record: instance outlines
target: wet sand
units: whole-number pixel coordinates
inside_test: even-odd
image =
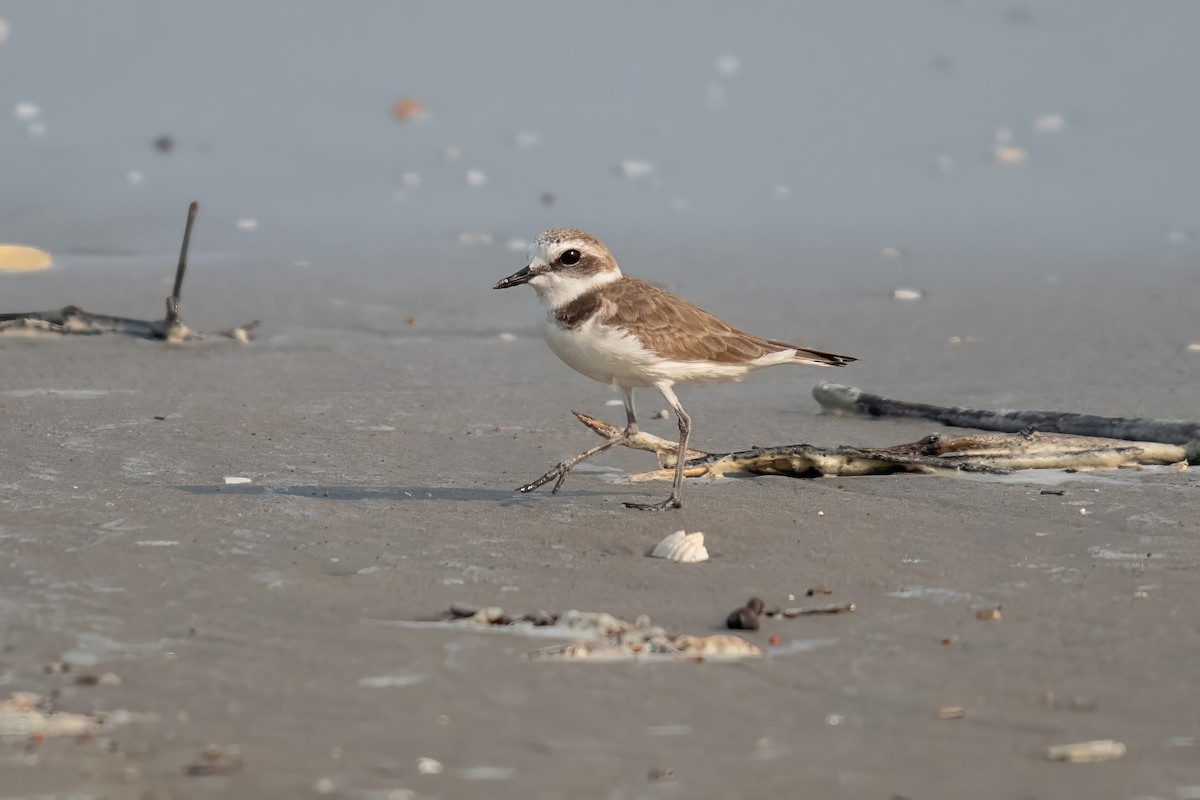
[[[682,511],[654,515],[625,510],[619,501],[659,496],[667,484],[627,484],[621,475],[650,467],[648,454],[612,453],[571,477],[561,495],[518,496],[511,489],[594,439],[568,415],[570,407],[621,417],[602,403],[617,396],[559,365],[529,325],[532,296],[488,292],[487,268],[460,264],[475,322],[457,330],[435,315],[386,331],[267,325],[258,342],[169,346],[117,337],[4,338],[2,563],[4,687],[46,693],[60,688],[60,707],[79,712],[126,710],[137,716],[86,741],[3,748],[4,796],[169,797],[220,796],[467,797],[939,797],[1174,796],[1199,782],[1194,674],[1200,639],[1191,611],[1200,553],[1196,472],[1021,475],[1000,481],[905,475],[804,481],[767,477],[688,482]],[[1122,314],[1096,315],[1069,281],[996,301],[1002,289],[964,294],[951,283],[919,303],[903,303],[851,286],[755,299],[731,295],[711,303],[735,322],[774,333],[799,326],[863,361],[846,370],[773,370],[738,384],[682,391],[702,447],[791,442],[885,444],[914,440],[935,426],[820,417],[807,389],[829,375],[895,396],[930,401],[1188,417],[1200,359],[1182,349],[1189,329],[1170,291],[1090,295]],[[643,613],[675,633],[718,633],[727,613],[753,594],[783,605],[819,585],[858,607],[852,615],[774,621],[745,636],[769,652],[757,662],[579,664],[526,661],[546,639],[393,625],[440,612],[455,600],[522,611],[601,610],[630,619]],[[1075,765],[1046,762],[1046,746],[1108,737],[1126,743],[1128,756],[1111,764]],[[685,566],[644,556],[663,535],[680,528],[705,531],[712,560]],[[208,744],[239,747],[243,768],[227,776],[185,776]],[[330,298],[279,297],[257,286],[263,319],[329,306]],[[76,674],[117,673],[120,686],[74,686]],[[441,761],[441,775],[418,775],[418,757]],[[199,302],[184,318],[201,329],[210,310]],[[362,320],[379,309],[341,306],[346,318]],[[937,719],[942,706],[963,706],[965,719]],[[1003,620],[979,621],[974,611],[999,606]],[[670,436],[671,420],[647,420],[647,429]],[[218,269],[191,276],[198,286],[221,279]],[[656,769],[673,769],[673,781],[647,781]],[[77,300],[103,281],[75,282]],[[225,475],[251,477],[250,485],[225,486]],[[71,673],[44,674],[52,662],[69,663]],[[648,394],[640,400],[643,418],[658,407]]]
[[[699,447],[716,451],[786,443],[886,445],[917,440],[936,425],[820,417],[808,390],[824,378],[900,399],[942,404],[1197,419],[1200,378],[1197,230],[1194,79],[1198,6],[1094,8],[1093,2],[876,4],[867,22],[859,5],[612,3],[603,12],[548,4],[252,3],[175,4],[114,0],[99,5],[9,4],[1,8],[0,241],[39,246],[56,259],[47,272],[0,275],[0,313],[76,305],[111,315],[161,317],[188,201],[202,201],[182,315],[193,329],[220,330],[261,318],[260,338],[173,346],[116,337],[0,337],[0,691],[39,692],[64,711],[107,715],[92,737],[0,740],[0,800],[341,797],[350,800],[458,798],[1200,798],[1199,478],[1195,467],[1100,474],[1031,473],[995,480],[907,475],[803,481],[763,477],[688,482],[682,511],[648,516],[620,503],[664,497],[669,487],[623,480],[653,465],[649,455],[615,451],[576,471],[558,496],[512,490],[597,440],[568,413],[572,407],[620,423],[618,395],[559,364],[535,333],[531,293],[489,288],[524,263],[520,243],[557,224],[590,228],[631,274],[663,284],[747,330],[861,358],[847,370],[775,369],[734,385],[679,389]],[[521,612],[578,609],[650,618],[673,633],[712,634],[752,594],[778,605],[855,602],[854,614],[772,621],[745,636],[768,654],[743,663],[568,663],[527,660],[548,638],[400,624],[463,602]],[[683,566],[644,555],[679,528],[705,531],[711,561]],[[1048,745],[1118,739],[1128,753],[1106,764],[1049,763]],[[644,429],[666,437],[676,430],[651,393],[638,394]],[[426,104],[427,120],[396,120],[391,109],[403,97]],[[597,58],[564,29],[604,43]],[[420,774],[419,758],[440,762],[440,774]]]

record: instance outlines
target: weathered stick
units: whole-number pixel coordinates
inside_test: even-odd
[[[827,413],[875,417],[928,419],[948,426],[1007,432],[1036,431],[1132,441],[1185,445],[1200,441],[1200,422],[1143,418],[1113,418],[1065,412],[1006,410],[985,410],[938,406],[900,401],[867,393],[853,387],[823,382],[813,388],[813,396]]]
[[[166,299],[166,316],[161,320],[143,320],[91,313],[73,305],[50,311],[0,314],[0,332],[19,329],[60,333],[90,335],[113,332],[144,338],[175,342],[201,339],[208,335],[226,336],[239,341],[247,341],[258,326],[258,320],[214,335],[191,331],[181,320],[179,303],[183,280],[185,275],[190,238],[199,207],[197,201],[190,204],[172,295]]]

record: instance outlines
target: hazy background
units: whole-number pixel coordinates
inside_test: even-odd
[[[518,243],[555,224],[588,228],[609,243],[629,272],[670,283],[721,276],[733,265],[737,279],[851,281],[889,292],[896,286],[1011,274],[1044,276],[1077,269],[1109,276],[1193,273],[1200,220],[1200,104],[1198,100],[1200,5],[1190,2],[860,2],[459,3],[107,0],[101,3],[0,2],[6,37],[0,46],[0,240],[43,246],[58,257],[56,276],[3,276],[0,299],[55,305],[87,299],[61,295],[95,265],[163,277],[145,290],[128,283],[111,300],[160,301],[189,200],[205,206],[194,243],[197,262],[295,277],[299,293],[398,308],[401,321],[425,291],[480,289],[523,263]],[[320,318],[319,309],[298,300],[273,314],[276,325]],[[399,121],[391,111],[401,97],[424,103],[427,119]],[[994,150],[1000,128],[1009,131],[1012,161],[999,164]],[[192,315],[207,301],[200,279],[188,279]],[[171,136],[175,147],[163,154],[152,145],[157,136]],[[623,175],[626,161],[639,162],[650,174]],[[468,170],[482,172],[484,184],[468,186]],[[212,301],[243,301],[227,290]]]

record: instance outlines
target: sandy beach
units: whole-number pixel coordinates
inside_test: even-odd
[[[536,333],[532,293],[490,291],[525,258],[511,241],[558,223],[594,228],[629,273],[666,286],[743,328],[861,358],[847,370],[771,369],[739,384],[679,388],[699,446],[712,451],[797,442],[882,446],[917,440],[937,425],[821,416],[809,390],[833,379],[894,397],[938,404],[1197,419],[1200,373],[1196,209],[1172,182],[1142,208],[1073,178],[1073,147],[1025,133],[1048,101],[1013,102],[949,146],[904,133],[863,212],[824,223],[812,197],[872,185],[868,166],[840,181],[834,168],[719,167],[710,194],[688,154],[709,138],[753,150],[753,135],[719,114],[698,143],[662,129],[693,111],[669,109],[596,151],[591,179],[572,181],[579,153],[559,112],[484,117],[491,142],[472,147],[465,77],[418,80],[402,70],[355,93],[331,77],[314,95],[340,98],[343,125],[369,133],[289,138],[278,161],[340,151],[290,187],[276,183],[272,157],[250,158],[262,120],[235,135],[168,101],[91,135],[66,119],[71,88],[35,72],[26,43],[51,41],[56,23],[30,4],[11,6],[0,58],[21,71],[21,96],[44,106],[45,138],[13,125],[2,143],[23,153],[0,197],[7,222],[0,239],[45,247],[57,260],[47,272],[0,274],[0,313],[80,305],[94,312],[156,318],[169,291],[187,201],[202,200],[182,315],[198,331],[262,320],[257,339],[168,345],[121,336],[0,336],[0,692],[37,692],[53,710],[103,718],[86,736],[0,736],[0,798],[610,798],[1200,798],[1200,623],[1200,472],[1165,468],[1100,473],[1030,472],[997,479],[919,475],[801,480],[765,476],[688,481],[681,511],[638,514],[620,502],[664,498],[670,486],[626,479],[655,465],[648,453],[612,452],[575,471],[559,495],[513,489],[597,440],[569,414],[572,408],[621,423],[620,395],[567,369]],[[529,659],[529,652],[568,639],[412,623],[462,603],[521,612],[601,611],[699,637],[724,632],[726,615],[753,595],[779,606],[854,602],[854,613],[772,620],[743,635],[766,655],[736,662],[570,663]],[[768,93],[747,20],[706,40],[686,104],[703,106],[714,81],[744,116]],[[1021,13],[989,5],[988,36],[1045,37],[1068,49],[1119,43],[1122,18],[1085,29],[1086,5],[1066,3]],[[372,154],[376,139],[401,135],[388,105],[404,92],[428,91],[431,114],[406,156]],[[711,560],[690,566],[646,557],[656,542],[677,529],[704,531]],[[1106,123],[1085,82],[1062,136],[1103,152]],[[170,32],[189,25],[214,37],[227,10],[192,11],[182,22],[149,3],[114,5]],[[1112,738],[1126,755],[1101,764],[1051,762],[1049,746]],[[993,128],[1020,120],[1030,159],[1012,169],[991,159]],[[950,45],[920,44],[910,54],[920,89],[944,80],[934,59]],[[935,202],[935,155],[959,146],[957,181]],[[369,9],[402,30],[400,12],[366,4],[346,29],[372,39]],[[922,12],[952,39],[972,27],[936,2]],[[623,157],[655,159],[657,184],[614,173]],[[650,418],[661,400],[639,393],[644,430],[671,438],[675,421]],[[291,30],[298,42],[324,24],[310,6]],[[530,154],[510,138],[528,125],[544,136]],[[295,120],[268,99],[262,114],[287,131]],[[738,205],[745,169],[759,181],[751,205]],[[46,177],[78,171],[81,198]],[[869,135],[837,145],[880,159]],[[1152,25],[1163,36],[1188,26],[1166,14]],[[150,146],[162,132],[181,143],[165,157]],[[482,188],[461,181],[472,163],[490,176]],[[281,4],[261,3],[242,14],[272,16]],[[961,41],[951,62],[972,70]],[[888,87],[851,75],[846,87]],[[809,128],[812,149],[834,147]]]

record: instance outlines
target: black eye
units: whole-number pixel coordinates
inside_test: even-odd
[[[581,260],[581,255],[579,251],[574,249],[570,249],[561,254],[559,260],[561,264],[569,266],[577,264]]]

